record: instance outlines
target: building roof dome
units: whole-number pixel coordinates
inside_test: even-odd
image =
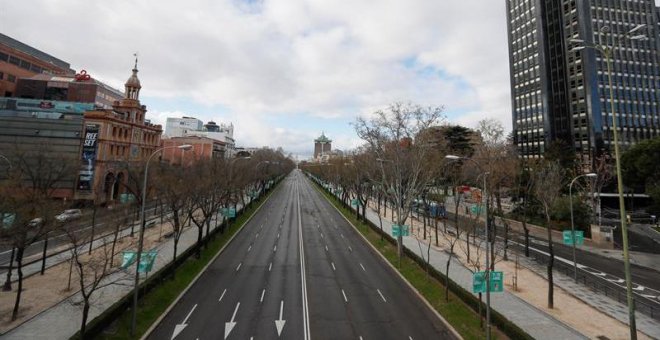
[[[125,84],[126,87],[131,87],[140,89],[141,85],[139,79],[137,75],[138,71],[137,66],[136,64],[132,71],[132,75],[130,76]]]

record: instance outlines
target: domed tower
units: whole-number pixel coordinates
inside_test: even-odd
[[[137,75],[138,72],[137,65],[138,60],[136,55],[134,68],[132,70],[132,74],[129,78],[125,84],[125,98],[128,99],[139,101],[139,93],[141,86],[139,79]]]

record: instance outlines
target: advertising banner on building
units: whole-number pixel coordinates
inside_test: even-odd
[[[92,192],[94,173],[95,162],[96,163],[99,126],[100,125],[91,124],[90,125],[86,125],[83,143],[81,161],[82,165],[79,174],[78,185],[77,187],[78,191],[88,192]]]

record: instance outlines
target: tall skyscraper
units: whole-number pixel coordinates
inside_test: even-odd
[[[595,158],[604,153],[613,152],[612,118],[606,58],[600,51],[591,47],[576,51],[575,47],[584,45],[613,47],[612,62],[613,101],[619,129],[619,143],[624,149],[641,140],[660,136],[660,107],[658,95],[660,75],[659,58],[660,35],[658,28],[660,10],[655,7],[654,0],[506,0],[514,140],[522,156],[528,158],[541,157],[551,144],[560,141],[575,150],[576,156],[585,169],[591,167]],[[575,42],[570,39],[584,40],[584,44]],[[633,34],[628,34],[633,28],[638,28]]]

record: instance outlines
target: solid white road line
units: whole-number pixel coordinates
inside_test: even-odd
[[[346,303],[347,301],[348,303],[347,297],[343,289],[341,290],[342,292],[343,297]]]
[[[266,289],[263,289],[262,292],[260,300],[260,302],[263,302],[264,297]]]
[[[304,336],[304,340],[309,340],[311,336],[310,330],[309,319],[309,310],[308,303],[306,282],[305,261],[304,244],[303,240],[301,215],[300,192],[299,186],[297,183],[296,187],[297,199],[297,208],[299,236],[299,250],[300,254],[301,276],[303,314]]]
[[[227,290],[228,289],[224,289],[218,301],[220,302],[223,298]]]
[[[378,288],[377,291],[380,296],[384,302],[387,302],[386,298],[384,296]]]

